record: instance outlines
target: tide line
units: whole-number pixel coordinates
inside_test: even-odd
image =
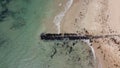
[[[64,9],[64,11],[60,12],[56,17],[55,15],[54,21],[53,21],[57,28],[58,32],[58,35],[61,31],[60,28],[61,20],[62,22],[64,15],[65,17],[66,12],[68,11],[71,6],[73,2],[73,0],[68,0],[68,1],[65,6]]]

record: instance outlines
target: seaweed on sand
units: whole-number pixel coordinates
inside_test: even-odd
[[[50,57],[53,58],[56,53],[57,53],[57,49],[55,47],[53,53]]]

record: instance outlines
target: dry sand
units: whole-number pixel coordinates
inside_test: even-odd
[[[120,16],[120,0],[74,0],[74,2],[72,6],[65,16],[61,24],[61,32],[66,33],[77,33],[82,34],[99,35],[103,35],[120,34]],[[97,60],[98,62],[98,66],[102,68],[120,68],[120,37],[113,37],[109,38],[103,38],[95,40],[93,40],[92,45],[96,53]]]

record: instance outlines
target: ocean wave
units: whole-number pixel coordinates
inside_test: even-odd
[[[64,15],[65,17],[66,12],[68,11],[71,6],[73,2],[73,0],[68,0],[68,1],[65,6],[64,9],[65,10],[61,12],[56,16],[55,17],[53,22],[54,22],[57,28],[58,32],[59,34],[60,32],[60,28],[61,20],[62,22]]]

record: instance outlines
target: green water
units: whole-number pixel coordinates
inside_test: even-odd
[[[72,42],[73,41],[68,41],[71,43],[67,44],[63,44],[63,42],[57,42],[59,41],[53,42],[48,42],[40,40],[39,37],[41,32],[44,32],[45,27],[42,25],[44,24],[43,20],[48,20],[46,19],[50,17],[55,13],[55,9],[50,9],[55,7],[55,0],[0,0],[0,68],[86,68],[86,65],[90,66],[88,67],[91,68],[93,67],[89,63],[93,60],[87,57],[90,56],[91,53],[87,53],[89,52],[89,48],[86,46],[82,46],[78,47],[76,46],[72,46],[72,48],[75,50],[70,53],[70,54],[68,53],[70,50]],[[53,55],[56,49],[57,50],[57,54],[56,52],[54,56]],[[79,61],[76,60],[80,58],[82,59]],[[80,42],[79,44],[75,44],[78,45],[82,45]],[[69,47],[61,46],[64,45],[68,46]],[[76,48],[80,48],[81,49],[76,49]],[[58,43],[61,45],[57,45]],[[57,44],[55,44],[56,42]],[[84,61],[86,62],[83,62]]]

